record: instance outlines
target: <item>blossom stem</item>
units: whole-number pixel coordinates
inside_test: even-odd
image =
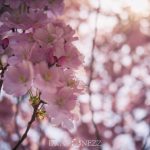
[[[34,105],[34,110],[30,121],[29,121],[26,129],[24,133],[21,138],[13,149],[13,150],[17,150],[17,149],[23,142],[27,136],[28,133],[30,129],[32,124],[35,120],[36,119],[36,115],[38,108],[39,107],[41,103],[43,103],[41,100],[35,107]]]

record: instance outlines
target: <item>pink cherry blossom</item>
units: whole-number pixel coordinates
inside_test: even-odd
[[[71,111],[75,108],[76,104],[76,102],[77,96],[74,94],[72,89],[65,87],[60,89],[59,89],[56,94],[50,97],[49,98],[48,103],[48,107],[46,109],[48,113],[52,119],[52,121],[53,123],[58,125],[61,124],[65,124],[65,120],[69,120],[68,121],[69,126],[71,123],[69,122],[73,119],[72,116],[73,116]]]
[[[6,93],[11,94],[15,96],[20,96],[26,94],[31,87],[32,83],[33,75],[33,67],[31,63],[32,62],[26,61],[24,61],[14,66],[9,66],[4,76],[3,89]]]
[[[52,47],[53,44],[57,42],[57,43],[63,39],[62,34],[63,36],[63,29],[53,25],[52,23],[48,23],[46,26],[35,30],[34,36],[33,36],[36,41],[42,46],[45,46],[49,48]]]
[[[48,68],[48,64],[47,66],[46,61],[45,63],[44,61],[36,65],[36,73],[34,81],[34,87],[35,87],[41,91],[42,95],[44,95],[48,93],[56,93],[57,89],[57,87],[59,87],[61,83],[59,81],[59,76],[57,68],[51,67],[52,68]]]
[[[17,57],[22,60],[29,60],[32,50],[35,46],[35,45],[25,42],[23,43],[17,44],[17,43],[13,45],[11,45],[12,51],[13,54]]]
[[[81,86],[81,84],[78,80],[75,75],[72,71],[73,70],[68,69],[64,71],[63,69],[60,69],[60,75],[61,73],[60,80],[63,85],[63,87],[67,87],[73,90],[72,92],[76,93],[76,94],[81,92],[83,90],[83,86]]]
[[[65,45],[65,55],[63,56],[58,59],[58,64],[62,66],[62,67],[73,68],[78,68],[83,62],[83,58],[81,54],[79,52],[73,45],[70,44],[66,44],[68,45]]]
[[[66,25],[63,21],[58,19],[57,17],[63,10],[64,5],[62,0],[33,0],[35,1],[27,0],[6,0],[2,2],[2,7],[8,6],[2,12],[0,16],[0,20],[2,23],[0,27],[0,33],[1,37],[3,37],[0,43],[0,56],[4,54],[6,55],[6,64],[7,68],[1,71],[5,72],[1,76],[1,82],[3,85],[3,90],[8,94],[15,96],[22,96],[26,94],[30,96],[30,101],[35,100],[47,102],[47,106],[46,109],[53,124],[61,125],[65,128],[73,128],[74,113],[72,112],[76,106],[76,101],[78,94],[83,90],[80,87],[80,83],[76,77],[74,71],[76,69],[81,65],[83,60],[79,52],[72,43],[73,41],[78,39],[74,36],[76,32],[68,25]],[[44,102],[44,106],[40,106],[44,113],[42,118],[45,114],[44,110],[45,104]],[[40,108],[36,111],[40,112]],[[33,108],[35,106],[32,102]],[[0,67],[3,69],[3,66]]]
[[[42,61],[47,61],[45,62],[49,63],[47,62],[52,63],[54,62],[53,57],[51,57],[51,50],[49,49],[43,48],[41,47],[37,44],[35,44],[31,51],[29,60],[32,61],[34,64],[39,63]]]
[[[38,47],[36,43],[32,43],[26,42],[18,43],[14,42],[13,44],[10,44],[11,50],[12,48],[11,52],[13,56],[11,57],[9,57],[8,62],[10,65],[14,65],[18,63],[23,61],[24,60],[28,60],[28,61],[32,59],[31,57],[32,53],[32,51],[35,51],[33,50],[38,48]],[[34,59],[33,62],[35,61]]]
[[[65,43],[69,43],[78,39],[75,35],[74,37],[75,33],[75,32],[71,27],[71,26],[65,24],[64,22],[60,20],[55,20],[57,21],[53,21],[54,26],[56,26],[63,29],[63,38],[65,39]]]
[[[28,18],[29,16],[30,22],[28,20],[28,23],[30,23],[30,29],[31,27],[34,31],[35,30],[39,27],[44,27],[42,26],[49,22],[48,18],[47,20],[47,16],[44,12],[43,14],[43,10],[36,11],[34,10],[30,10],[30,13],[27,14]]]

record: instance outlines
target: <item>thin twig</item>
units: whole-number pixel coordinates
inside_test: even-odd
[[[90,88],[93,77],[94,71],[94,58],[95,60],[94,56],[94,52],[96,43],[96,38],[98,30],[97,27],[98,18],[100,10],[100,0],[99,3],[99,8],[97,10],[95,22],[95,26],[93,39],[92,43],[91,56],[91,60],[89,68],[90,68],[90,72],[88,85],[89,99],[89,104],[91,109],[92,115],[92,122],[95,129],[95,135],[97,139],[97,140],[101,140],[99,132],[96,124],[93,117],[94,112],[92,108],[92,104],[91,99],[92,92]],[[99,150],[101,150],[101,147],[99,147]]]
[[[18,136],[19,140],[21,137],[18,127],[17,123],[17,119],[19,112],[20,98],[17,98],[16,109],[16,111],[14,117],[15,118],[14,121],[16,132]],[[25,148],[22,144],[22,149],[25,150]]]
[[[36,119],[36,115],[38,108],[41,103],[44,103],[40,101],[39,104],[38,103],[35,107],[34,105],[34,110],[30,121],[29,121],[26,129],[24,133],[21,138],[13,149],[14,150],[18,150],[16,149],[20,146],[27,136],[28,133],[30,129],[32,124],[35,120]]]

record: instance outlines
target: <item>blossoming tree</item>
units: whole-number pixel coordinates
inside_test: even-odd
[[[58,16],[62,13],[64,4],[63,5],[63,0],[33,0],[35,1],[27,0],[1,0],[0,3],[0,53],[0,67],[1,71],[0,88],[3,95],[11,95],[11,98],[18,100],[18,107],[20,107],[19,102],[27,99],[26,103],[30,103],[33,109],[34,110],[28,114],[32,115],[31,119],[28,123],[26,129],[22,135],[18,132],[19,140],[11,144],[14,150],[19,148],[25,139],[32,124],[36,120],[40,120],[46,117],[51,123],[70,130],[73,126],[73,122],[77,117],[73,110],[75,109],[77,97],[82,90],[82,86],[76,77],[75,71],[82,65],[83,60],[81,55],[72,42],[78,39],[74,36],[75,32],[70,26],[65,24]],[[7,101],[8,105],[7,109],[12,110],[9,107],[9,98],[6,98],[2,101]]]

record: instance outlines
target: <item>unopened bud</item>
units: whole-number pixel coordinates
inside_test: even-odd
[[[39,104],[40,100],[39,96],[31,96],[29,100],[32,106],[37,106],[35,105]]]
[[[38,109],[36,115],[36,116],[39,120],[43,120],[45,118],[46,114],[46,113],[45,109]]]

